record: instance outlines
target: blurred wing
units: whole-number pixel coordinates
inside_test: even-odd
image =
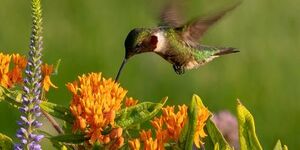
[[[240,3],[240,2],[238,3],[211,16],[201,17],[194,20],[193,20],[186,25],[182,27],[182,36],[185,41],[189,44],[194,46],[197,45],[199,40],[203,35],[209,28],[209,27],[215,23],[220,19],[228,12],[232,10],[237,7]]]
[[[159,25],[162,26],[164,26],[179,27],[183,25],[182,12],[181,14],[182,8],[181,10],[182,5],[183,4],[178,2],[181,0],[168,0],[168,1],[162,10],[160,16],[160,21]]]

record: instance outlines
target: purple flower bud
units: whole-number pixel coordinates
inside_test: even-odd
[[[40,110],[40,109],[39,105],[35,105],[32,110],[34,111],[32,112],[39,112]]]
[[[26,123],[28,123],[29,122],[26,117],[22,116],[19,118],[22,118],[20,119]]]
[[[26,92],[26,94],[29,94],[30,91],[28,87],[26,86],[23,87],[24,92]]]
[[[25,135],[27,134],[27,130],[24,128],[20,128],[20,130],[18,130],[18,133],[22,133],[20,134]]]
[[[23,137],[24,133],[20,128],[17,132],[17,135],[22,135]]]
[[[39,96],[40,92],[40,89],[39,88],[35,88],[33,92],[37,95]]]
[[[44,139],[44,135],[36,135],[34,138],[35,143],[36,142],[39,142],[43,137]]]
[[[42,123],[41,123],[36,120],[37,121],[35,121],[31,124],[37,128],[41,127],[42,125]]]
[[[42,61],[40,60],[37,61],[37,66],[41,65],[42,63]]]
[[[34,85],[34,87],[39,88],[41,87],[41,83],[39,82],[35,82]]]
[[[21,139],[21,143],[23,144],[27,144],[27,140],[25,139]]]
[[[28,65],[30,66],[34,65],[33,64],[29,58]],[[29,71],[29,75],[32,75],[32,73],[33,72]]]
[[[21,97],[23,101],[26,100],[28,100],[27,96],[23,94],[22,93],[22,97]]]
[[[16,137],[20,139],[23,138],[23,135],[19,134],[16,134]]]
[[[20,144],[14,144],[14,150],[22,150],[22,148]]]
[[[41,112],[38,112],[34,114],[36,115],[34,116],[39,117],[41,114]]]
[[[32,139],[34,139],[37,135],[32,133],[30,135],[29,133],[29,138]]]
[[[34,98],[34,101],[36,101],[40,100],[40,96],[38,95],[37,94]]]
[[[22,106],[24,107],[20,107],[19,110],[20,112],[24,113],[28,111],[28,107],[26,106]]]
[[[22,103],[24,106],[27,106],[30,102],[28,99],[27,100],[23,100]]]
[[[17,123],[19,126],[23,126],[25,124],[21,121],[17,121]]]
[[[41,146],[35,143],[31,145],[30,144],[30,149],[35,150],[41,150]]]
[[[26,84],[30,83],[29,82],[28,78],[24,78],[24,83]]]

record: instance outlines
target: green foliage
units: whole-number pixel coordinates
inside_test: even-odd
[[[49,102],[43,101],[40,105],[41,108],[46,112],[55,117],[63,120],[70,124],[73,124],[74,119],[70,112],[69,108],[56,104]]]
[[[70,112],[69,108],[56,104],[50,102],[44,101],[42,101],[40,105],[41,108],[46,112],[55,117],[63,120],[70,124],[73,124],[73,117]],[[13,90],[8,89],[1,86],[0,87],[0,103],[1,101],[1,100],[5,100],[7,102],[11,105],[17,108],[18,107],[21,105],[20,103],[22,92],[22,91],[17,89]]]
[[[84,137],[86,136],[83,134],[63,134],[65,135],[60,135],[51,137],[50,140],[53,141],[66,143],[71,144],[77,144],[82,143],[86,140],[88,139]]]
[[[206,129],[208,135],[207,139],[208,138],[212,141],[213,146],[213,144],[216,149],[216,144],[218,148],[222,150],[232,150],[231,146],[229,145],[225,139],[222,134],[218,129],[211,119],[209,119],[206,123],[205,129]],[[208,145],[206,144],[209,144],[210,143],[205,144],[207,145],[205,146],[212,147]]]
[[[54,71],[53,71],[52,75],[58,75],[58,71],[60,66],[61,60],[62,59],[58,59],[54,67]]]
[[[128,108],[125,108],[121,110],[118,112],[116,120],[115,120],[117,125],[125,129],[131,126],[132,126],[143,123],[144,122],[151,119],[160,111],[164,104],[167,99],[167,97],[162,100],[162,103],[156,103],[148,102],[144,102]]]
[[[13,149],[13,143],[12,139],[5,135],[1,133],[0,134],[0,150],[9,150]]]
[[[61,150],[68,150],[66,146],[64,144],[61,148]]]
[[[214,150],[220,150],[219,142],[218,144],[217,142],[214,146]]]
[[[159,113],[166,102],[167,98],[164,98],[161,103],[144,102],[130,107],[121,109],[117,114],[115,121],[117,126],[126,129],[130,127],[139,125],[150,120]],[[239,136],[240,146],[241,150],[250,150],[248,149],[263,150],[258,139],[255,132],[255,128],[254,119],[250,112],[238,101],[237,110],[237,114],[239,126]],[[191,149],[194,143],[193,142],[195,131],[197,123],[197,115],[198,109],[204,105],[201,100],[199,96],[193,95],[188,111],[188,121],[181,132],[179,140],[178,145],[180,149]],[[208,136],[205,139],[205,147],[209,149],[213,149],[232,150],[231,146],[227,142],[217,127],[211,119],[208,119],[206,123],[205,130]],[[69,108],[54,103],[43,101],[40,105],[43,110],[56,118],[64,120],[70,127],[73,123],[74,119],[70,112]],[[53,143],[56,147],[60,147],[64,146],[58,143],[76,144],[80,144],[87,140],[84,134],[66,134],[54,136],[47,134],[48,137]],[[20,105],[20,95],[22,91],[17,89],[11,90],[0,86],[0,93],[1,101],[5,101],[7,102],[16,108]],[[274,150],[287,150],[287,145],[282,146],[279,140],[275,146]],[[103,133],[108,134],[111,130],[111,128],[105,128]],[[4,143],[8,143],[9,139],[5,136],[1,135],[2,139],[6,139]],[[45,131],[39,132],[45,134]],[[168,148],[172,145],[167,146]]]
[[[239,135],[240,149],[243,150],[262,150],[262,148],[258,139],[255,132],[255,128],[254,119],[250,112],[238,101],[237,110],[237,115],[239,126]]]
[[[199,106],[201,106],[203,105],[202,101],[199,96],[195,95],[193,95],[191,103],[188,110],[188,117],[189,121],[188,126],[188,130],[186,135],[181,135],[185,137],[185,149],[192,149],[193,145],[195,132],[197,124],[197,117]]]
[[[4,100],[10,104],[11,105],[15,107],[18,107],[22,104],[20,104],[22,93],[22,91],[15,89],[17,90],[8,89],[0,85],[0,102]]]
[[[278,140],[273,150],[288,150],[288,147],[285,145],[282,146],[281,142],[282,141]]]

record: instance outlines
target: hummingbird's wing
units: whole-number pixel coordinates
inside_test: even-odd
[[[162,10],[159,17],[160,21],[159,26],[166,26],[175,27],[173,28],[179,27],[183,25],[182,9],[182,3],[178,2],[182,0],[168,0],[168,1]]]
[[[234,4],[234,5],[215,14],[210,16],[200,17],[193,20],[189,22],[185,25],[180,28],[182,33],[181,35],[184,41],[188,44],[192,46],[196,46],[199,44],[199,40],[203,35],[209,28],[209,27],[215,23],[220,19],[228,12],[232,10],[237,7],[240,3],[239,1],[238,3]]]

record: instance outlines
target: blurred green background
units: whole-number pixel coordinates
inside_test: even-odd
[[[144,54],[132,58],[126,66],[120,80],[122,86],[129,90],[128,95],[143,100],[159,101],[163,96],[169,96],[169,103],[174,104],[188,103],[193,93],[200,95],[210,110],[215,111],[227,109],[235,114],[236,98],[241,99],[255,117],[257,132],[265,149],[271,149],[279,137],[291,149],[300,148],[299,136],[300,132],[299,126],[300,122],[300,28],[300,1],[294,0],[279,1],[245,0],[238,8],[225,17],[209,31],[203,39],[203,43],[209,45],[230,46],[239,48],[241,52],[236,54],[220,58],[196,70],[190,71],[181,76],[175,74],[170,64],[155,54]],[[128,32],[135,27],[154,27],[158,21],[156,17],[163,2],[158,0],[149,1],[131,0],[123,1],[101,0],[69,0],[65,1],[57,0],[50,1],[42,1],[44,21],[44,61],[53,64],[59,59],[63,59],[58,74],[51,79],[60,88],[51,90],[48,94],[50,101],[65,105],[69,104],[71,97],[65,86],[66,82],[72,82],[81,74],[91,72],[103,72],[105,77],[115,77],[124,55],[123,43]],[[27,54],[31,26],[30,1],[1,0],[0,11],[0,51],[7,53],[17,52]],[[187,19],[203,14],[216,11],[234,2],[229,0],[190,0],[187,6]],[[0,132],[13,136],[17,129],[16,120],[19,114],[6,103],[0,103]]]

